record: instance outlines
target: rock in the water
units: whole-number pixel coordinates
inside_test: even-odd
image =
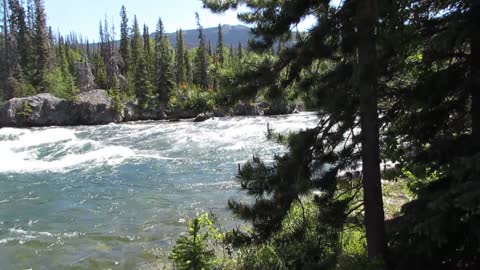
[[[239,116],[256,116],[263,115],[263,111],[261,110],[260,109],[258,105],[246,103],[237,103],[234,108],[234,115]]]
[[[137,104],[131,101],[130,101],[125,104],[124,105],[124,121],[128,122],[133,121],[138,121],[140,118],[140,112],[139,108]]]
[[[114,122],[121,122],[123,119],[123,115],[116,112],[114,109],[112,98],[110,98],[105,90],[98,89],[85,92],[80,94],[75,102],[74,107],[72,113],[77,117],[76,124],[91,125],[107,124]]]
[[[203,122],[212,118],[213,118],[213,114],[211,113],[201,113],[203,114],[199,114],[194,120],[194,122]]]
[[[5,102],[0,109],[0,127],[4,127],[8,126],[13,127],[38,126],[67,125],[71,125],[75,124],[75,120],[73,119],[72,110],[73,102],[58,98],[50,94],[44,93],[33,96],[22,98],[14,98]]]
[[[39,94],[34,96],[22,98],[14,98],[4,103],[0,110],[0,127],[10,126],[15,127],[46,126],[86,125],[91,125],[106,124],[114,122],[121,122],[124,118],[122,113],[115,112],[112,99],[108,95],[105,90],[94,90],[82,93],[73,101],[58,98],[48,93]]]
[[[215,109],[213,112],[213,116],[216,117],[224,117],[228,114],[227,113],[225,110],[221,109]]]
[[[182,110],[175,108],[169,110],[168,117],[170,119],[189,119],[194,118],[202,111],[197,110],[189,109]]]
[[[277,115],[290,114],[292,111],[288,105],[288,102],[284,99],[280,98],[269,102],[271,103],[270,104],[268,108],[269,109],[265,109],[265,115]]]
[[[125,122],[142,120],[163,120],[167,118],[167,116],[163,107],[161,107],[155,110],[143,110],[138,106],[139,105],[135,102],[130,101],[125,104],[124,105],[124,120]]]

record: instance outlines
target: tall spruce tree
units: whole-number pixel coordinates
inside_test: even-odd
[[[123,64],[122,62],[120,73],[127,77],[129,71],[131,54],[130,49],[130,41],[129,32],[128,19],[127,12],[125,6],[122,5],[122,6],[120,14],[121,18],[120,33],[120,49],[119,49],[122,60]]]
[[[378,80],[377,65],[377,47],[375,30],[378,18],[378,4],[376,0],[364,0],[356,3],[356,15],[354,19],[357,30],[357,46],[358,61],[357,65],[358,83],[360,99],[362,155],[362,163],[365,218],[365,224],[368,247],[368,255],[371,261],[379,260],[384,261],[386,260],[387,245],[385,235],[384,215],[382,189],[380,167],[380,154],[379,131],[378,108],[377,82]]]
[[[198,13],[195,13],[198,29],[198,33],[199,45],[197,49],[196,58],[195,60],[196,64],[195,83],[197,83],[203,90],[207,90],[209,86],[208,71],[208,62],[206,42],[204,31],[203,27],[200,22],[200,18]]]
[[[194,81],[194,77],[192,63],[188,48],[184,51],[183,58],[183,63],[185,70],[185,82],[189,85],[193,84]]]
[[[154,68],[155,60],[154,51],[152,47],[150,36],[149,29],[147,25],[144,25],[143,32],[143,43],[144,47],[143,49],[147,67],[148,72],[152,81],[154,80]]]
[[[238,47],[238,59],[241,60],[242,60],[243,56],[243,51],[242,44],[243,43],[239,42]]]
[[[164,29],[162,20],[159,18],[155,35],[155,91],[158,96],[160,104],[166,104],[169,99],[169,95],[175,86],[175,79],[174,58],[173,49],[170,44],[168,38],[164,34]]]
[[[221,64],[219,65],[223,65],[225,60],[224,53],[224,48],[223,33],[222,26],[220,23],[218,26],[218,39],[217,43],[216,54],[218,61]]]
[[[11,12],[10,19],[10,23],[12,31],[11,34],[15,36],[15,37],[19,60],[19,62],[23,76],[27,81],[31,81],[34,74],[34,67],[32,66],[34,61],[34,55],[32,55],[32,46],[31,33],[28,27],[26,17],[25,9],[23,8],[18,0],[10,0],[10,4],[9,4]]]
[[[48,82],[46,77],[50,67],[50,43],[47,22],[43,0],[35,0],[35,12],[36,18],[34,26],[34,35],[36,58],[36,72],[34,82],[39,92],[43,91],[48,90]]]
[[[145,57],[145,55],[141,55],[137,62],[137,66],[135,69],[134,84],[136,97],[137,97],[139,105],[143,110],[151,109],[151,105],[153,93],[153,86],[150,80],[150,76],[149,76],[147,63]]]
[[[179,85],[187,82],[186,76],[185,57],[186,53],[187,54],[185,47],[184,49],[183,33],[181,28],[180,30],[176,32],[176,50],[175,54],[176,82]]]
[[[1,65],[0,72],[1,70],[2,90],[2,98],[6,100],[11,98],[11,94],[8,88],[7,81],[11,73],[10,63],[9,46],[10,48],[9,41],[8,18],[8,7],[7,0],[3,0],[1,3],[3,19],[3,42],[2,46],[3,52],[1,60]]]
[[[282,95],[282,89],[301,77],[302,70],[310,67],[316,60],[335,59],[334,53],[343,53],[345,63],[339,63],[336,75],[326,77],[327,81],[320,82],[318,78],[312,77],[312,81],[330,86],[332,81],[336,82],[335,90],[342,84],[344,89],[332,95],[330,101],[337,100],[335,96],[342,97],[343,103],[324,104],[320,109],[331,112],[329,119],[336,119],[339,128],[337,133],[346,132],[356,125],[361,124],[361,139],[354,142],[362,144],[362,153],[351,153],[352,157],[360,156],[363,161],[363,181],[365,224],[367,235],[368,254],[371,261],[386,261],[386,245],[382,193],[380,177],[379,139],[376,86],[378,80],[376,70],[377,62],[375,48],[377,44],[374,30],[377,23],[377,4],[375,0],[361,1],[353,0],[342,2],[338,8],[330,6],[330,1],[316,2],[301,1],[271,2],[257,2],[253,4],[244,0],[223,2],[204,0],[204,4],[215,11],[223,11],[229,8],[234,8],[241,4],[248,4],[252,11],[240,17],[247,22],[257,24],[253,31],[258,39],[251,41],[252,48],[265,52],[271,50],[275,42],[289,41],[292,27],[313,10],[317,10],[318,23],[309,32],[308,38],[291,48],[283,50],[277,62],[272,64],[267,61],[254,72],[255,76],[249,75],[249,84],[246,88],[251,90],[269,88],[267,96],[275,98]],[[260,235],[268,236],[276,230],[296,197],[306,191],[301,189],[290,188],[291,194],[286,194],[281,187],[271,196],[258,200],[251,208],[241,204],[231,204],[236,213],[244,213],[247,220],[255,220],[254,225]],[[303,185],[303,181],[313,176],[306,171],[304,175],[292,176],[285,173],[280,179],[290,179],[290,186]],[[334,168],[325,174],[323,178],[333,176],[335,180],[339,166],[348,166],[342,162],[336,161]],[[271,203],[277,205],[278,212],[265,213],[263,208]],[[335,76],[352,78],[352,84],[338,83]],[[288,77],[279,83],[278,79],[288,66]],[[254,194],[273,194],[268,190],[249,190]],[[322,156],[326,146],[317,146],[316,155]],[[304,170],[308,163],[299,163],[300,170]],[[308,150],[304,159],[311,161]],[[279,173],[284,172],[280,168],[283,162],[279,161]],[[349,38],[356,29],[355,39]],[[331,183],[332,179],[324,179],[325,183]],[[344,154],[337,153],[338,159]],[[268,185],[278,185],[276,181]],[[244,183],[245,188],[252,185]],[[360,117],[361,123],[355,123]],[[262,183],[262,177],[256,180]]]
[[[134,17],[134,21],[132,29],[131,50],[131,59],[132,71],[137,72],[135,71],[139,64],[139,59],[142,57],[143,53],[143,48],[142,39],[138,22],[136,15]]]

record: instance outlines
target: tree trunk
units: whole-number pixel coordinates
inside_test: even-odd
[[[368,252],[368,256],[371,261],[380,261],[385,262],[386,256],[386,247],[384,217],[380,168],[378,110],[376,85],[377,81],[377,63],[375,29],[377,18],[377,0],[357,0],[356,22],[357,26],[358,80],[358,85],[360,93],[360,104],[362,139],[363,183],[364,192],[365,222]]]
[[[480,137],[480,69],[480,36],[478,33],[478,29],[480,29],[480,0],[473,0],[471,10],[471,18],[472,22],[470,26],[471,42],[471,76],[472,76],[470,88],[472,101],[471,108],[472,135],[474,142],[477,142],[477,148],[478,146],[478,140]]]

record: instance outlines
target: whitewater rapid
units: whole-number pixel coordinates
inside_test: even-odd
[[[226,202],[233,197],[244,196],[234,178],[238,165],[256,155],[268,161],[285,151],[285,147],[266,139],[267,123],[275,131],[284,134],[315,126],[318,121],[314,113],[303,113],[296,115],[273,117],[241,117],[212,119],[202,123],[194,123],[187,121],[173,123],[157,121],[96,126],[59,127],[23,129],[0,128],[0,269],[103,269],[119,267],[123,269],[136,269],[153,261],[159,256],[153,250],[168,248],[174,239],[185,231],[185,219],[199,211],[213,211],[227,224],[233,220],[226,208]]]

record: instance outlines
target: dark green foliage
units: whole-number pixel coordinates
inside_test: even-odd
[[[145,59],[146,60],[149,74],[153,74],[155,61],[155,52],[153,47],[152,49],[152,44],[150,40],[150,35],[148,26],[144,25],[143,32],[143,51]],[[152,79],[153,81],[153,76]]]
[[[126,75],[128,75],[129,70],[130,66],[130,59],[131,55],[130,46],[130,39],[129,34],[128,19],[125,6],[122,6],[120,14],[121,18],[120,35],[120,47],[119,51],[122,58],[121,73],[121,74]]]
[[[143,48],[142,39],[138,22],[136,15],[134,18],[134,22],[131,35],[132,36],[131,41],[131,58],[132,72],[136,74],[136,68],[138,67],[140,60],[143,56]]]
[[[50,43],[46,19],[46,17],[43,0],[35,0],[35,9],[36,19],[34,25],[34,42],[35,46],[36,60],[34,80],[34,85],[38,88],[40,92],[48,90],[48,85],[46,77],[50,67]]]
[[[218,29],[218,38],[216,52],[216,56],[220,65],[224,65],[223,64],[225,60],[224,53],[224,48],[223,33],[222,26],[223,25],[219,24]]]
[[[223,235],[216,227],[211,217],[207,214],[203,214],[190,221],[188,227],[188,236],[182,236],[177,240],[169,258],[173,260],[175,269],[184,270],[194,270],[225,269],[225,262],[217,260],[215,255],[214,244],[223,240]]]
[[[185,65],[186,65],[185,58],[188,53],[184,48],[183,35],[181,28],[176,34],[177,35],[176,44],[175,62],[176,72],[176,81],[178,85],[182,84],[187,82],[186,68]]]
[[[192,110],[196,112],[201,113],[211,111],[216,107],[217,96],[215,92],[210,90],[206,91],[202,89],[195,85],[191,86],[184,85],[176,88],[170,93],[169,98],[169,105],[174,108],[182,110]]]
[[[124,107],[120,93],[120,89],[119,88],[117,79],[114,79],[112,89],[109,90],[109,95],[111,96],[113,103],[114,111],[118,114],[122,114]]]
[[[158,96],[159,102],[163,104],[168,103],[170,94],[173,90],[175,86],[175,81],[174,56],[173,49],[170,45],[169,41],[163,34],[163,24],[160,18],[157,25],[157,29],[155,37],[155,92]]]
[[[135,69],[134,84],[136,97],[137,97],[140,107],[144,109],[151,109],[151,104],[153,97],[153,86],[150,80],[150,76],[149,76],[147,63],[144,56],[141,56]]]
[[[19,64],[22,68],[21,72],[22,72],[24,78],[28,80],[33,76],[35,71],[33,66],[34,62],[33,48],[32,45],[32,33],[30,29],[28,29],[26,18],[25,10],[21,5],[18,0],[10,0],[9,4],[11,12],[10,19],[10,27],[11,29],[10,34],[14,36],[17,44],[17,49],[19,60]]]
[[[22,111],[17,113],[19,115],[23,116],[24,118],[28,118],[32,113],[32,109],[28,102],[29,101],[24,101],[22,104]]]
[[[200,19],[198,13],[196,13],[196,18],[198,27],[199,39],[199,47],[195,50],[197,50],[195,60],[195,65],[194,82],[199,85],[202,89],[207,90],[209,86],[208,69],[208,59],[206,43],[202,25],[200,23]]]
[[[238,50],[237,48],[238,52],[237,50],[238,55],[238,59],[241,60],[242,60],[243,56],[243,50],[242,45],[240,42],[238,45]]]
[[[107,88],[107,73],[105,64],[103,59],[100,54],[96,54],[93,60],[94,61],[94,65],[95,83],[97,86],[104,89]]]
[[[241,15],[244,21],[257,24],[253,32],[259,37],[252,43],[254,48],[269,51],[275,42],[289,40],[291,23],[299,22],[303,16],[315,9],[319,22],[309,32],[297,36],[297,43],[282,50],[277,59],[266,59],[255,66],[244,70],[236,79],[244,95],[254,97],[265,88],[269,97],[276,97],[288,87],[294,87],[317,109],[322,111],[322,118],[340,125],[338,130],[323,132],[315,144],[305,144],[301,147],[321,154],[318,164],[335,164],[340,171],[356,167],[361,155],[358,148],[361,137],[354,131],[359,125],[359,116],[365,117],[369,108],[371,115],[376,113],[376,101],[381,115],[379,119],[382,158],[397,163],[397,167],[418,179],[415,183],[418,199],[404,207],[402,214],[389,222],[390,265],[399,269],[478,269],[478,230],[474,229],[478,221],[478,187],[475,183],[478,176],[478,138],[478,75],[478,34],[473,34],[478,25],[479,5],[474,1],[413,1],[378,2],[378,21],[372,13],[373,6],[366,8],[357,1],[345,1],[335,10],[325,2],[289,1],[285,2],[249,2],[250,8],[256,8],[255,12]],[[290,201],[294,198],[299,177],[290,173],[293,169],[282,171],[283,158],[278,158],[272,167],[266,166],[256,159],[244,167],[240,174],[242,187],[256,198],[255,203],[250,205],[230,203],[236,213],[254,225],[253,235],[239,234],[238,242],[264,244],[272,239],[275,231],[280,230],[279,221],[284,220]],[[203,1],[206,5],[216,11],[222,11],[247,1]],[[317,201],[321,209],[334,210],[341,199],[327,196],[325,200]],[[319,220],[320,226],[328,228],[349,222],[349,218],[338,223],[327,218]],[[345,138],[352,139],[352,148],[333,147]],[[373,103],[365,92],[378,89],[378,99]],[[284,190],[272,184],[273,178],[288,182]],[[372,254],[381,252],[381,242],[367,234],[367,239],[378,242]],[[341,188],[341,179],[332,177],[332,187]],[[368,268],[385,268],[374,261],[369,265],[359,262]],[[313,169],[313,160],[299,162]],[[332,212],[352,213],[341,207]],[[365,138],[373,138],[379,136],[372,133]],[[291,149],[284,159],[296,152]],[[373,32],[372,19],[377,28]],[[305,154],[294,160],[305,158]],[[373,149],[374,144],[365,149]],[[364,122],[362,128],[369,126]]]

